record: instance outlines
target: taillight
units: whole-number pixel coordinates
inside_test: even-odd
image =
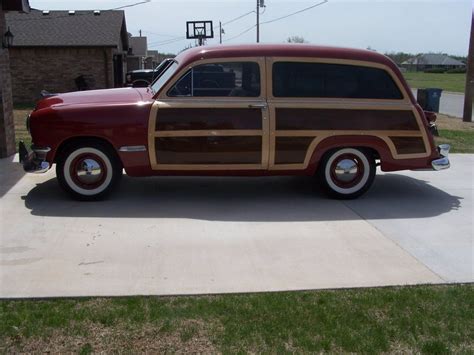
[[[437,116],[435,112],[428,111],[424,111],[424,114],[426,118],[429,123],[435,123]]]

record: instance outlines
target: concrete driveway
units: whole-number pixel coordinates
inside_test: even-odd
[[[441,172],[412,172],[379,174],[373,187],[368,194],[357,200],[346,202],[328,200],[314,188],[312,179],[291,177],[253,178],[185,178],[167,177],[136,179],[124,177],[120,190],[108,201],[83,203],[70,200],[58,187],[53,170],[45,175],[23,175],[21,167],[8,159],[0,160],[0,297],[31,297],[109,295],[159,295],[267,291],[474,281],[473,262],[473,183],[474,155],[452,155],[452,169]]]

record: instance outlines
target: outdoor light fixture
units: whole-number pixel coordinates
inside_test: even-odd
[[[13,44],[14,35],[11,32],[9,27],[8,26],[7,32],[4,33],[3,38],[3,42],[2,44],[3,48],[10,48]]]

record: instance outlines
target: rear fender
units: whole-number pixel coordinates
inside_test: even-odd
[[[363,136],[339,135],[337,136],[329,137],[323,140],[315,147],[310,160],[308,168],[310,173],[313,174],[317,171],[319,164],[324,154],[331,150],[338,148],[352,147],[355,148],[364,148],[372,150],[381,161],[382,170],[384,170],[384,164],[389,163],[394,160],[388,146],[383,139],[373,136]]]

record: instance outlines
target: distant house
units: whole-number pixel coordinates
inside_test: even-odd
[[[146,58],[144,66],[145,66],[145,69],[153,69],[157,67],[163,59],[161,60],[159,59],[163,57],[162,56],[158,51],[159,50],[148,50],[147,53],[147,58]]]
[[[14,36],[13,46],[10,50],[10,62],[13,87],[13,99],[15,103],[31,103],[38,99],[42,89],[52,92],[65,92],[77,90],[79,87],[92,89],[118,87],[123,85],[126,68],[126,56],[129,46],[124,11],[45,11],[33,10],[29,13],[6,13],[6,22]]]
[[[448,70],[448,69],[452,69],[465,67],[465,63],[448,56],[449,55],[443,54],[430,53],[428,54],[422,54],[411,58],[401,63],[402,68],[406,68],[408,70],[418,71],[422,71],[427,69],[440,68]]]
[[[145,69],[151,69],[155,68],[164,60],[168,58],[173,58],[177,55],[170,53],[159,53],[159,51],[155,50],[148,50],[147,53],[147,57],[145,61]]]
[[[142,36],[140,32],[140,36],[131,36],[129,33],[129,42],[130,46],[127,58],[127,67],[128,71],[147,69],[153,69],[157,67],[163,60],[168,58],[176,56],[172,54],[165,54],[161,53],[157,50],[149,50],[148,47],[147,36]]]
[[[127,67],[128,71],[144,69],[144,62],[146,58],[147,54],[147,36],[129,36],[130,47],[127,59]]]

